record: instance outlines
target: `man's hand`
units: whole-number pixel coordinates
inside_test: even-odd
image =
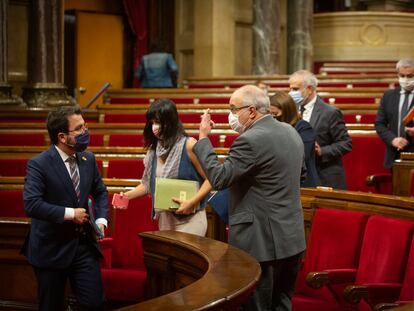
[[[413,137],[414,135],[414,127],[405,127],[405,132],[411,137]]]
[[[211,129],[214,127],[214,123],[211,119],[211,115],[209,113],[209,109],[207,109],[201,117],[201,119],[199,131],[199,139],[201,139],[207,137],[211,133]]]
[[[89,218],[89,216],[86,212],[86,209],[82,208],[74,208],[74,213],[75,211],[73,222],[74,222],[78,224],[82,224],[88,222]]]
[[[102,233],[105,231],[105,226],[103,224],[99,223],[98,225],[97,223],[98,228],[100,229]]]
[[[322,151],[320,146],[316,141],[315,144],[315,151],[316,155],[320,157],[321,155],[322,157]]]
[[[402,137],[397,137],[392,140],[392,146],[396,148],[397,150],[401,150],[405,148],[408,144],[409,143],[408,140]]]

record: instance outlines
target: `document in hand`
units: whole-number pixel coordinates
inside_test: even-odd
[[[182,200],[187,200],[196,195],[198,191],[199,187],[199,183],[196,181],[176,179],[164,178],[158,178],[157,176],[155,185],[154,206],[155,210],[164,210],[175,209],[179,207],[179,205],[171,200],[173,197]]]
[[[414,107],[409,110],[409,111],[403,119],[404,124],[407,125],[414,120]]]

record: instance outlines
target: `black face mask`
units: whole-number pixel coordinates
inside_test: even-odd
[[[75,149],[77,153],[78,152],[81,152],[85,150],[88,146],[90,139],[90,135],[88,130],[85,130],[83,133],[75,137],[75,139],[76,143],[74,145],[70,144],[66,144],[69,146]]]

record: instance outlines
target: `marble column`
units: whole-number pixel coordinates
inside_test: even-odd
[[[12,86],[8,82],[8,37],[7,33],[8,13],[8,0],[2,0],[0,3],[0,106],[7,105],[24,105],[22,99],[16,96],[12,95]]]
[[[74,99],[67,95],[67,89],[63,82],[63,0],[32,0],[30,8],[29,27],[29,53],[28,76],[28,85],[23,88],[23,98],[30,107],[50,107],[76,104]]]
[[[267,75],[279,73],[280,43],[280,9],[279,0],[254,0],[253,7],[254,21],[252,29],[253,29],[253,58],[252,73],[258,75]]]
[[[311,70],[313,69],[313,51],[312,38],[313,16],[313,1],[307,0],[290,0],[288,3],[288,38],[287,42],[288,56],[288,73],[292,73],[298,70],[304,69]]]

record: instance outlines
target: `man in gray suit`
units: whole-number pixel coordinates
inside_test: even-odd
[[[300,198],[300,186],[301,170],[304,157],[304,147],[300,137],[292,126],[273,119],[269,113],[270,107],[269,99],[262,90],[255,86],[249,85],[236,90],[230,98],[230,107],[229,122],[232,128],[241,134],[234,142],[224,163],[220,162],[208,137],[214,124],[208,112],[203,115],[200,126],[199,141],[194,145],[194,150],[213,188],[218,190],[230,187],[229,226],[229,243],[245,251],[257,259],[262,269],[262,274],[252,297],[242,310],[291,310],[291,297],[300,263],[305,246],[303,215]]]
[[[310,123],[317,135],[315,146],[316,160],[316,167],[322,186],[327,186],[339,189],[347,189],[346,182],[345,173],[343,168],[342,157],[352,150],[352,142],[345,125],[342,114],[340,110],[323,102],[316,92],[318,81],[314,74],[305,70],[301,70],[292,74],[289,79],[290,89],[289,94],[300,108],[302,119]]]

